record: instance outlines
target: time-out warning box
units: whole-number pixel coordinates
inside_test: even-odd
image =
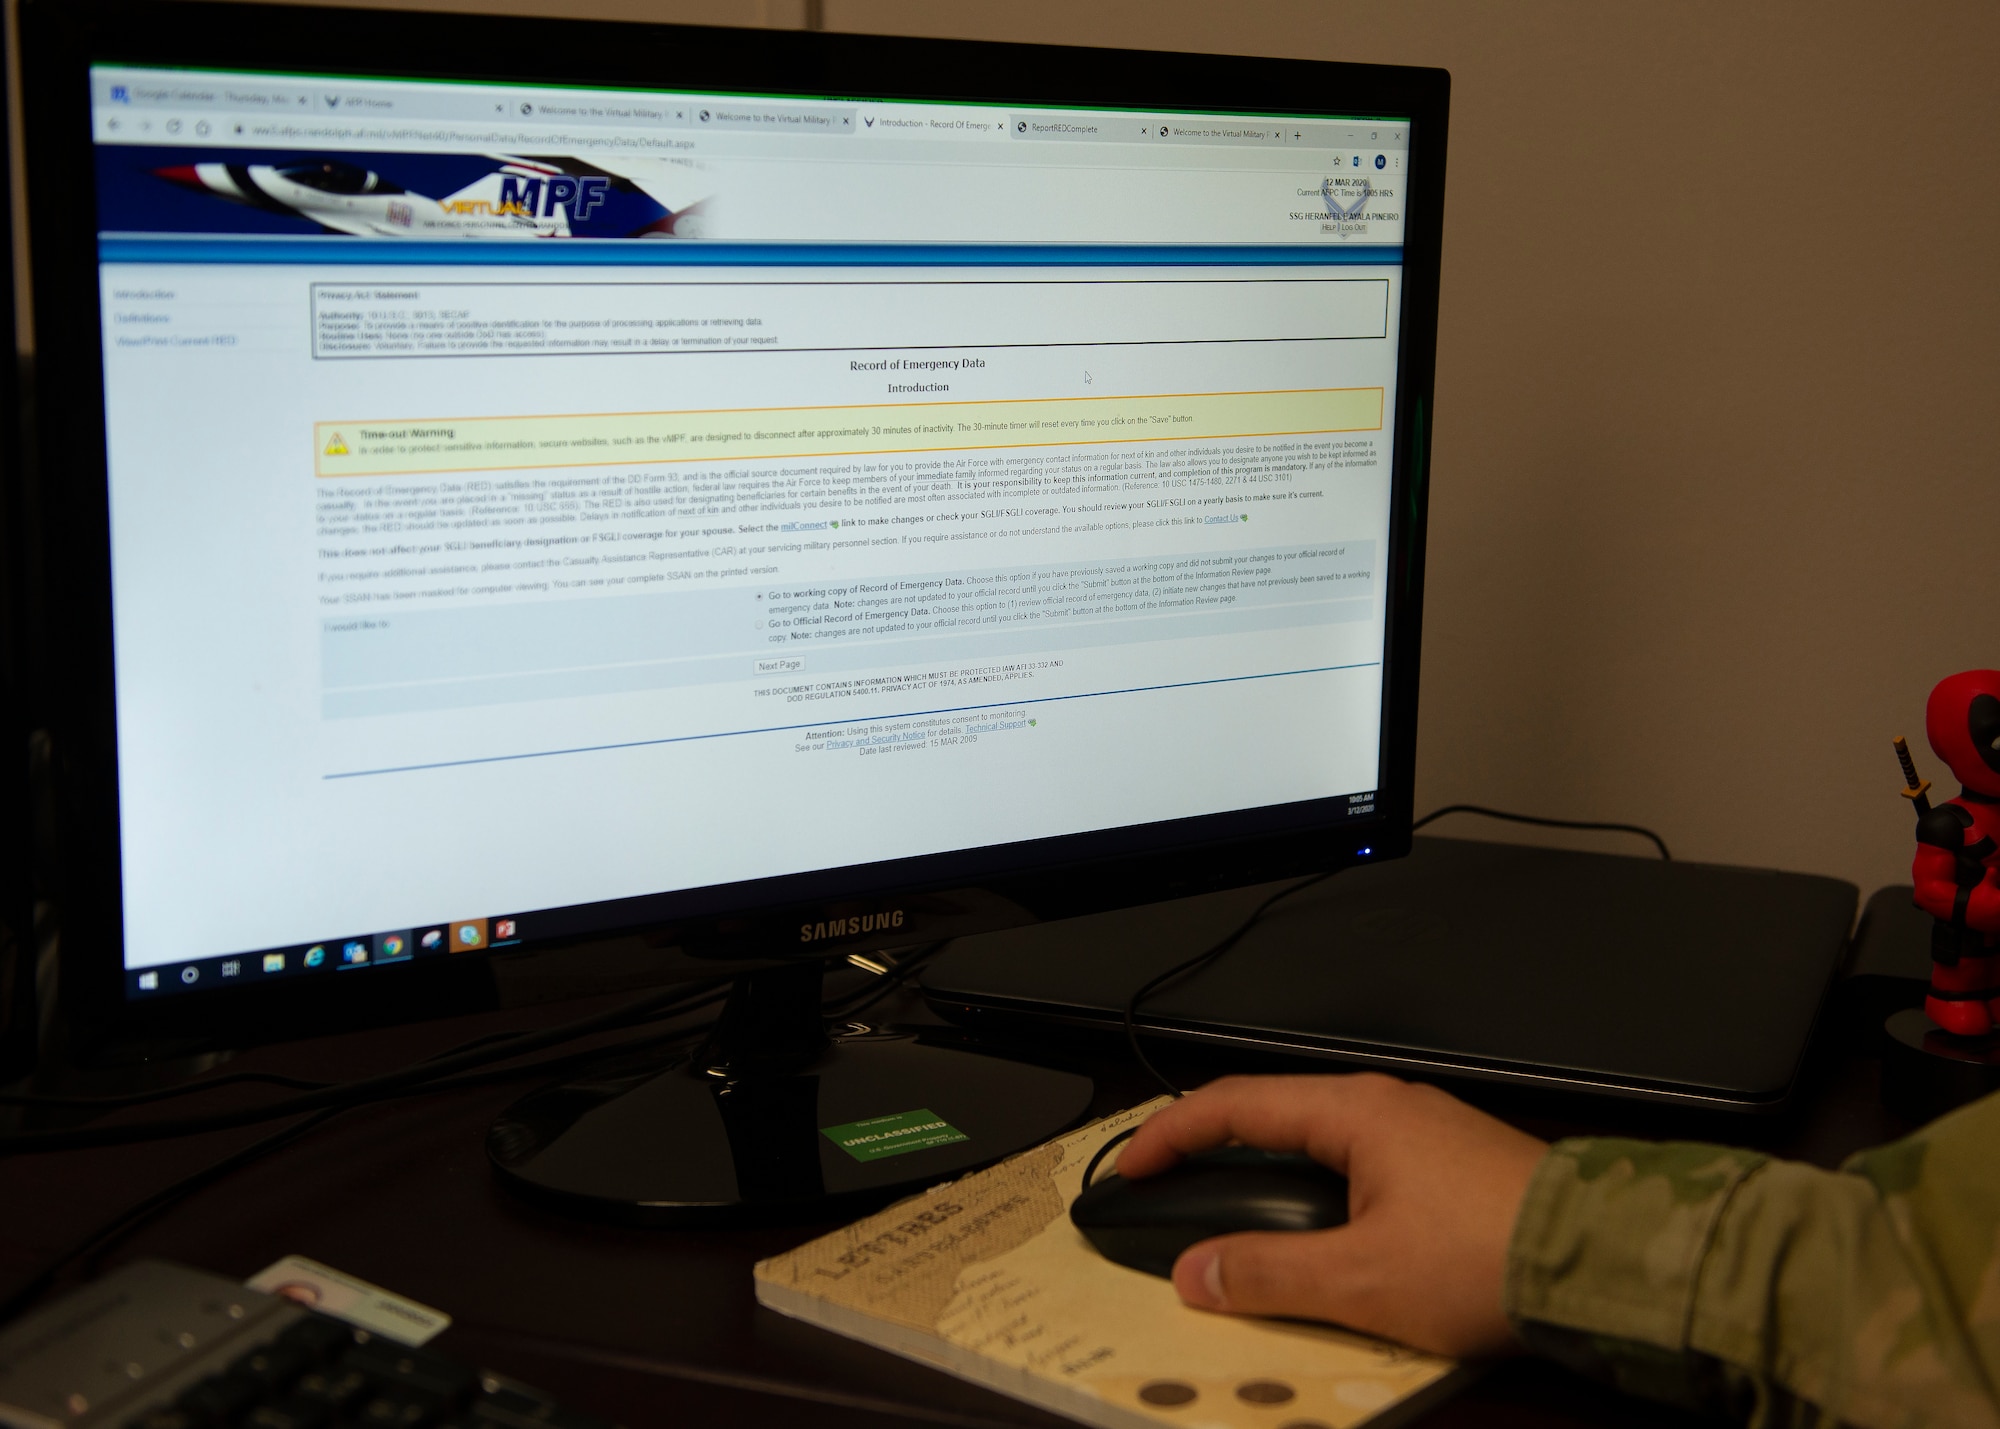
[[[1382,430],[1384,419],[1383,387],[895,403],[846,406],[329,421],[314,424],[316,474],[323,478],[482,472],[557,467],[882,455],[1025,447],[1089,447],[1151,442],[1311,436]]]
[[[757,1296],[764,1305],[1106,1429],[1148,1429],[1164,1424],[1280,1429],[1306,1425],[1335,1429],[1393,1424],[1451,1390],[1464,1373],[1454,1362],[1330,1327],[1213,1314],[1185,1307],[1166,1281],[1113,1264],[1091,1250],[1066,1214],[1096,1149],[1164,1103],[1155,1101],[1101,1121],[990,1168],[920,1195],[756,1267]],[[879,1128],[889,1142],[918,1132],[898,1126]],[[857,1137],[871,1134],[858,1124],[833,1130]]]

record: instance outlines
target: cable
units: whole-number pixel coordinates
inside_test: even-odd
[[[118,1241],[153,1220],[180,1201],[237,1170],[293,1142],[352,1108],[332,1107],[311,1114],[171,1184],[122,1211],[71,1246],[0,1304],[0,1325],[9,1322],[47,1291],[64,1268],[79,1260],[94,1260]],[[486,1035],[432,1056],[427,1063],[442,1062],[515,1033]],[[247,1080],[260,1074],[231,1074]]]
[[[1339,870],[1331,870],[1296,883],[1269,896],[1224,939],[1199,954],[1163,972],[1136,989],[1127,1000],[1122,1021],[1126,1039],[1134,1058],[1152,1079],[1176,1099],[1185,1093],[1163,1075],[1145,1054],[1138,1037],[1137,1012],[1142,1002],[1158,989],[1205,966],[1228,951],[1277,903],[1291,895],[1321,882]],[[1642,826],[1626,823],[1559,819],[1515,813],[1472,804],[1453,804],[1434,810],[1411,824],[1412,833],[1443,817],[1456,813],[1469,813],[1501,820],[1546,827],[1629,833],[1652,840],[1663,860],[1671,860],[1672,854],[1659,834]]]
[[[1118,1133],[1101,1145],[1086,1166],[1081,1182],[1082,1189],[1087,1189],[1092,1185],[1096,1170],[1110,1151],[1132,1138],[1141,1127],[1132,1126]]]
[[[427,1082],[389,1094],[395,1097],[423,1095],[560,1073],[571,1067],[618,1058],[662,1043],[699,1040],[712,1028],[713,1022],[704,1022],[533,1062],[456,1076],[434,1082]],[[881,983],[871,983],[842,996],[828,1000],[823,1014],[830,1018],[849,1018],[877,1003],[902,985],[947,944],[941,941],[893,963]],[[723,1001],[731,990],[726,986],[679,1008],[671,1015],[680,1016]],[[842,1006],[858,997],[861,1001],[851,1006]]]
[[[189,1196],[298,1139],[362,1103],[328,1105],[175,1182],[122,1211],[80,1239],[0,1303],[0,1325],[12,1320],[47,1292],[64,1269],[79,1260],[95,1257]],[[561,1072],[570,1067],[620,1056],[666,1042],[703,1036],[710,1024],[700,1023],[509,1067],[439,1076],[453,1066],[465,1065],[469,1054],[498,1043],[511,1043],[536,1035],[521,1031],[488,1034],[437,1054],[405,1072],[430,1071],[431,1075],[415,1081],[400,1073],[401,1084],[380,1089],[367,1100],[434,1094]],[[616,1026],[620,1016],[656,1021],[704,1009],[725,999],[730,984],[721,981],[657,1007],[657,996],[550,1030],[573,1037]],[[269,1081],[316,1090],[342,1087],[274,1074],[243,1072],[205,1080],[186,1087],[122,1097],[33,1099],[63,1105],[122,1106],[239,1082]],[[861,1003],[849,1008],[830,1007],[831,1015],[846,1016],[872,1005],[903,984],[946,944],[939,941],[893,963],[882,984],[860,988]],[[492,1060],[504,1060],[531,1049],[515,1045]],[[343,1084],[350,1089],[384,1077]],[[588,1023],[602,1024],[582,1031],[574,1030]],[[542,1035],[540,1045],[553,1045],[551,1038]],[[852,993],[831,1003],[852,1001]]]
[[[0,1157],[190,1135],[280,1118],[324,1106],[344,1107],[369,1101],[491,1083],[570,1063],[563,1058],[480,1077],[454,1077],[460,1068],[501,1061],[626,1024],[682,1015],[722,1000],[730,981],[719,979],[700,985],[694,993],[654,994],[637,1002],[545,1031],[520,1030],[488,1034],[415,1066],[345,1083],[329,1083],[258,1072],[233,1073],[172,1089],[120,1097],[19,1099],[28,1105],[83,1106],[110,1109],[162,1100],[236,1082],[269,1081],[302,1088],[309,1094],[228,1112],[126,1126],[64,1128],[0,1137]],[[850,1016],[867,1009],[898,988],[945,945],[940,941],[894,963],[882,983],[867,985],[830,1006],[829,1015]],[[641,1039],[616,1049],[594,1049],[578,1056],[579,1060],[670,1040],[669,1036]],[[496,1049],[482,1058],[472,1055],[488,1046]]]
[[[168,1088],[145,1092],[102,1096],[14,1093],[0,1092],[0,1104],[30,1107],[116,1109],[198,1094],[230,1084],[262,1083],[308,1091],[326,1088],[330,1083],[275,1073],[244,1071],[199,1080]]]
[[[1155,990],[1201,968],[1228,951],[1277,903],[1307,888],[1317,885],[1341,870],[1335,869],[1310,876],[1268,896],[1224,938],[1204,951],[1159,974],[1136,989],[1127,1000],[1124,1010],[1123,1024],[1128,1046],[1141,1067],[1176,1100],[1184,1095],[1183,1090],[1161,1073],[1145,1054],[1138,1039],[1136,1017],[1140,1003]]]
[[[123,1211],[81,1239],[0,1304],[0,1324],[9,1321],[45,1292],[65,1267],[85,1257],[95,1257],[182,1200],[256,1160],[287,1145],[355,1107],[337,1106],[320,1110],[176,1182]],[[513,1067],[472,1073],[407,1087],[383,1094],[383,1098],[424,1095],[540,1076],[666,1042],[691,1039],[705,1033],[707,1024],[698,1024]],[[495,1040],[489,1035],[436,1055],[428,1062],[440,1063]],[[692,1000],[682,1011],[691,1011],[721,1001],[727,989]]]
[[[85,1236],[0,1304],[0,1323],[6,1323],[43,1295],[65,1267],[85,1257],[97,1255],[187,1197],[260,1158],[287,1145],[354,1107],[342,1105],[324,1108],[176,1182],[123,1211]],[[698,1038],[707,1031],[707,1023],[673,1029],[530,1063],[427,1080],[385,1091],[374,1100],[433,1094],[559,1073],[569,1068],[632,1053],[661,1043]],[[886,985],[861,988],[867,1006],[902,984],[945,944],[938,942],[895,964]],[[473,1050],[524,1035],[518,1031],[486,1035],[428,1058],[419,1068],[457,1062]],[[687,997],[680,1005],[653,1011],[653,1020],[700,1010],[722,1001],[729,988],[710,985],[708,992]],[[239,1073],[197,1084],[197,1089],[262,1078],[268,1074]],[[121,1104],[125,1099],[112,1097],[101,1101]],[[101,1099],[79,1098],[68,1100],[90,1103]],[[329,1084],[306,1083],[315,1089]],[[156,1100],[161,1094],[142,1094]],[[305,1079],[283,1078],[286,1083]]]
[[[1509,812],[1471,804],[1453,804],[1437,809],[1417,820],[1411,826],[1412,833],[1445,816],[1456,813],[1470,813],[1494,819],[1536,826],[1595,831],[1624,832],[1649,839],[1657,848],[1662,860],[1671,861],[1672,856],[1666,844],[1658,833],[1639,825],[1617,822],[1567,820]]]
[[[260,1083],[307,1091],[323,1090],[338,1084],[277,1073],[254,1071],[241,1071],[198,1080],[167,1088],[137,1093],[106,1095],[73,1095],[0,1092],[0,1105],[15,1105],[33,1108],[114,1110],[204,1093],[214,1089],[234,1084]],[[486,1035],[471,1041],[445,1055],[453,1055],[522,1036],[524,1030],[516,1029]]]
[[[888,968],[877,983],[866,984],[843,997],[833,999],[827,1015],[838,1017],[853,1017],[873,1006],[901,987],[926,964],[946,947],[948,939],[919,947],[903,957],[889,960],[886,952],[875,955],[888,961]]]
[[[121,1212],[82,1238],[0,1303],[0,1323],[11,1321],[48,1291],[62,1271],[77,1260],[97,1254],[151,1220],[183,1198],[295,1140],[342,1113],[347,1108],[330,1108],[309,1116],[179,1180]]]
[[[320,1091],[339,1084],[273,1072],[241,1071],[201,1079],[166,1088],[144,1092],[106,1095],[74,1095],[0,1092],[0,1105],[15,1105],[29,1108],[114,1110],[204,1093],[228,1085],[261,1083],[305,1091]],[[484,1035],[441,1055],[454,1055],[524,1035],[525,1028]]]
[[[388,1094],[395,1097],[421,1095],[493,1084],[526,1077],[559,1074],[571,1067],[609,1060],[664,1043],[697,1040],[709,1031],[713,1022],[705,1022],[534,1062],[452,1077]],[[831,1019],[850,1018],[866,1010],[902,986],[948,944],[940,940],[890,964],[889,972],[876,975],[882,979],[827,1001],[822,1014]],[[674,1015],[682,1015],[722,1001],[730,990],[726,987],[680,1009]]]
[[[668,1042],[695,1041],[706,1036],[713,1026],[713,1019],[688,1026],[657,1032],[615,1043],[604,1044],[533,1062],[522,1063],[491,1070],[466,1073],[384,1093],[374,1101],[437,1094],[519,1080],[558,1075],[572,1068],[608,1061]],[[727,994],[724,990],[680,1010],[684,1014],[722,1001]]]
[[[703,984],[692,994],[681,987],[547,1029],[509,1034],[493,1034],[429,1061],[256,1106],[208,1115],[113,1126],[90,1126],[23,1132],[0,1138],[0,1157],[86,1147],[123,1144],[228,1129],[329,1107],[345,1107],[392,1094],[411,1084],[437,1081],[462,1070],[512,1058],[633,1022],[673,1015],[705,1000],[726,979]]]

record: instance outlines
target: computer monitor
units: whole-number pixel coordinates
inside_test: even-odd
[[[1399,855],[1408,848],[1448,77],[1440,71],[1261,59],[252,5],[26,0],[29,189],[61,817],[65,991],[100,1040],[235,1044],[490,1003],[497,959],[621,942],[654,953],[661,977],[802,968],[845,954]]]

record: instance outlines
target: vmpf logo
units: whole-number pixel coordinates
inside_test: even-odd
[[[545,179],[502,176],[499,211],[527,217],[554,217],[559,207],[567,207],[571,222],[580,223],[587,220],[595,208],[607,201],[610,180],[601,176],[577,176],[558,175]]]

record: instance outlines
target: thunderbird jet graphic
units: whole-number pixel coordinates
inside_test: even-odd
[[[439,199],[414,192],[374,171],[341,159],[317,158],[275,165],[206,162],[155,169],[156,177],[244,205],[306,219],[328,232],[375,238],[690,238],[700,236],[699,201],[672,208],[657,191],[686,184],[687,172],[667,162],[638,160],[637,166],[661,169],[644,181],[576,160],[492,155],[488,172]]]

